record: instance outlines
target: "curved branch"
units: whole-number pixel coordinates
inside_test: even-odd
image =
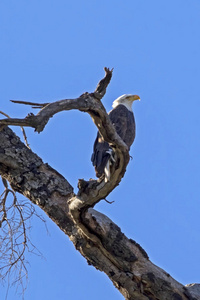
[[[137,243],[127,237],[121,232],[120,228],[107,217],[91,208],[82,216],[83,227],[86,226],[89,236],[85,235],[77,222],[71,216],[68,203],[73,203],[73,199],[77,196],[73,193],[73,189],[63,176],[46,164],[35,154],[22,143],[9,128],[5,128],[0,134],[0,153],[5,152],[8,160],[1,160],[0,167],[0,175],[9,181],[12,188],[30,199],[33,203],[38,205],[59,227],[63,231],[70,237],[76,248],[87,260],[89,264],[106,273],[110,279],[126,299],[135,299],[139,300],[150,299],[199,299],[192,297],[187,288],[186,288],[176,281],[167,273],[150,262],[146,253]],[[9,157],[13,159],[13,164],[8,164]]]
[[[106,89],[111,79],[112,75],[112,71],[107,68],[104,68],[105,72],[105,76],[98,84],[96,90],[92,93],[85,93],[76,99],[66,99],[58,101],[51,103],[46,103],[42,104],[17,100],[11,100],[12,102],[21,104],[32,105],[42,108],[36,116],[31,113],[27,115],[28,116],[23,119],[9,118],[0,120],[0,126],[10,125],[15,126],[33,127],[38,133],[42,131],[48,122],[50,118],[57,113],[66,110],[77,109],[81,111],[88,112],[91,110],[92,115],[97,113],[93,107],[96,103],[100,101],[106,92]]]
[[[176,281],[167,273],[150,262],[146,253],[137,243],[129,239],[121,232],[120,228],[104,215],[97,212],[92,208],[100,199],[104,199],[119,183],[125,172],[129,159],[129,155],[127,147],[117,134],[100,100],[103,95],[113,72],[106,69],[106,74],[110,75],[102,80],[93,94],[84,94],[78,98],[59,101],[47,105],[35,116],[30,116],[25,119],[27,126],[32,126],[39,132],[43,129],[50,117],[61,110],[77,109],[88,112],[105,140],[114,148],[117,155],[117,159],[111,173],[111,180],[106,183],[103,179],[86,181],[79,180],[79,191],[76,196],[72,187],[63,176],[46,164],[20,141],[10,129],[6,127],[0,133],[0,175],[10,182],[11,188],[25,196],[43,209],[50,218],[70,237],[76,248],[87,260],[91,264],[106,274],[126,299],[146,300],[151,299],[167,299],[178,300],[199,299],[192,297],[187,288]],[[11,124],[9,119],[0,121],[0,125]]]
[[[74,220],[80,224],[81,214],[85,212],[89,207],[93,207],[96,203],[103,199],[118,185],[125,173],[127,165],[129,161],[129,156],[128,147],[118,135],[106,112],[104,107],[100,100],[105,93],[112,76],[112,71],[105,67],[105,77],[98,83],[97,87],[93,93],[85,93],[78,98],[74,99],[66,99],[47,104],[42,104],[43,107],[36,116],[30,113],[25,119],[8,119],[0,120],[0,125],[17,125],[34,127],[37,132],[41,132],[52,116],[59,112],[66,110],[77,109],[81,111],[89,113],[102,136],[111,146],[115,148],[116,157],[117,157],[116,161],[113,165],[112,171],[112,179],[106,184],[103,179],[97,180],[92,180],[88,182],[81,180],[79,182],[79,191],[78,196],[73,199],[70,204],[70,210]],[[38,105],[38,103],[25,102],[25,104]],[[22,101],[18,101],[16,102],[23,103]]]

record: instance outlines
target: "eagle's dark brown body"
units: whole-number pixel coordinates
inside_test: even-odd
[[[127,145],[129,149],[133,142],[135,138],[135,121],[134,117],[133,112],[128,109],[125,105],[121,104],[118,104],[114,109],[109,112],[109,116],[118,134]],[[95,168],[96,176],[100,177],[104,174],[106,165],[107,165],[108,161],[111,157],[112,153],[112,150],[108,143],[104,141],[98,131],[97,136],[94,145],[93,149],[93,153],[91,159],[92,163]]]

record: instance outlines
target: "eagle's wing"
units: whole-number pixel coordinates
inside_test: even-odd
[[[118,105],[118,106],[111,111],[110,110],[109,116],[118,134],[127,145],[129,149],[133,142],[135,137],[135,123],[133,113],[127,109],[124,105]],[[112,149],[107,142],[106,143],[99,133],[98,131],[96,139],[94,143],[93,152],[91,159],[92,162],[96,172],[97,177],[99,177],[103,174],[106,166],[109,159],[112,155]]]
[[[104,169],[107,163],[110,156],[109,150],[110,148],[108,143],[104,141],[98,131],[96,139],[94,143],[93,149],[93,153],[91,159],[92,162],[96,172],[97,177],[99,177],[104,173]]]
[[[116,131],[118,134],[127,145],[129,148],[130,150],[130,147],[132,144],[135,138],[135,122],[133,112],[129,111],[124,105],[118,105],[116,108],[110,111],[109,116],[112,122],[115,127]]]

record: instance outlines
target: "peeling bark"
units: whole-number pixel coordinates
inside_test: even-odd
[[[42,109],[36,116],[30,114],[24,119],[1,119],[0,124],[3,128],[0,132],[0,175],[9,182],[12,188],[26,197],[41,208],[59,227],[70,239],[78,251],[85,257],[89,264],[106,273],[115,286],[126,299],[145,300],[149,299],[172,300],[200,299],[200,294],[190,286],[186,287],[179,283],[163,270],[153,264],[149,259],[147,254],[140,245],[125,236],[117,225],[106,216],[93,209],[94,205],[104,198],[118,185],[125,173],[129,159],[129,155],[127,147],[117,134],[100,100],[105,93],[113,72],[105,68],[106,76],[99,83],[94,93],[86,93],[76,99],[68,99],[41,105]],[[73,188],[65,178],[47,164],[44,164],[41,158],[26,147],[7,125],[28,126],[34,127],[36,131],[41,132],[49,120],[58,111],[76,109],[89,113],[104,139],[112,146],[116,153],[117,159],[111,171],[112,177],[111,181],[105,183],[104,178],[89,181],[79,180],[79,192],[75,195]]]

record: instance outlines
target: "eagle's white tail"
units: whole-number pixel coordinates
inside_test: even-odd
[[[110,179],[110,166],[111,162],[110,164],[110,158],[107,162],[107,163],[104,170],[105,174],[105,182],[108,182]]]
[[[108,160],[104,169],[105,177],[105,182],[108,182],[110,179],[110,168],[112,163],[115,162],[114,153],[112,149],[111,147],[110,149],[105,152],[107,153],[111,156],[110,157]]]

